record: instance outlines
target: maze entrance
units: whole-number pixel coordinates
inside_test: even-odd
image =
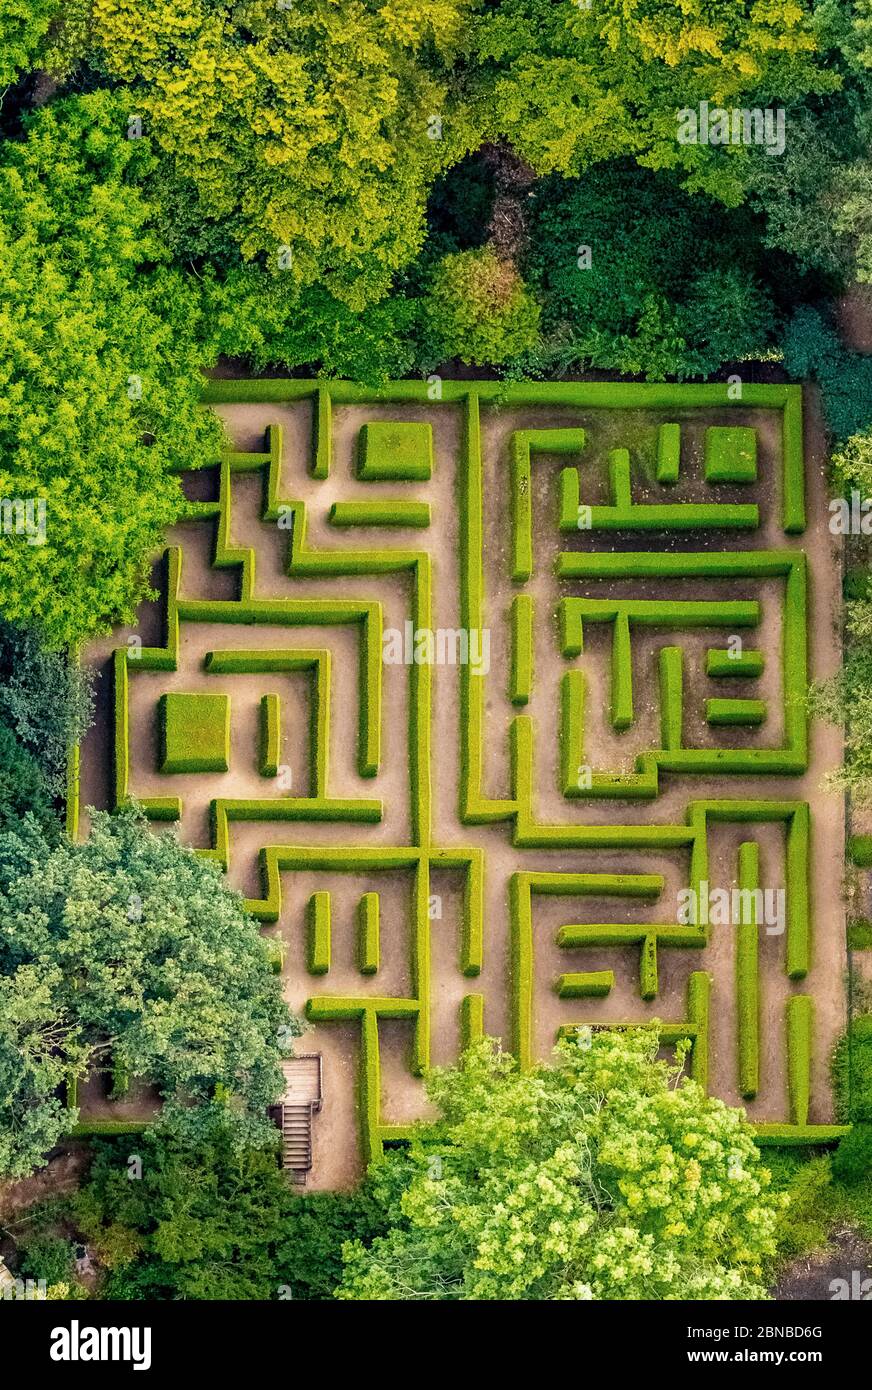
[[[481,1032],[501,1037],[526,1066],[547,1058],[562,1031],[659,1019],[664,1046],[688,1039],[690,1072],[714,1094],[745,1106],[764,1136],[813,1141],[832,1124],[827,1055],[844,1022],[843,814],[840,799],[820,786],[840,752],[833,732],[808,726],[803,702],[809,681],[838,665],[839,556],[828,530],[822,468],[805,458],[800,387],[661,386],[598,384],[397,383],[382,391],[298,381],[212,382],[207,397],[226,423],[230,447],[220,469],[185,475],[193,515],[174,530],[158,574],[161,602],[144,606],[139,625],[86,654],[103,670],[101,717],[81,752],[81,805],[115,805],[133,796],[152,819],[222,865],[280,951],[289,1002],[313,1025],[300,1050],[323,1055],[324,1105],[313,1132],[312,1187],[349,1184],[367,1159],[427,1115],[420,1073],[451,1061]]]

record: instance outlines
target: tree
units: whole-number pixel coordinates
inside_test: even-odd
[[[61,653],[42,650],[35,631],[0,621],[0,715],[14,730],[19,741],[38,763],[48,787],[56,797],[65,794],[68,750],[81,740],[90,726],[93,715],[93,673]]]
[[[511,1300],[763,1298],[762,1265],[774,1249],[773,1235],[779,1203],[768,1191],[769,1178],[743,1113],[705,1096],[697,1084],[680,1076],[680,1065],[658,1060],[657,1030],[585,1033],[559,1046],[555,1066],[524,1074],[487,1039],[471,1048],[458,1069],[432,1072],[427,1087],[443,1118],[432,1140],[417,1139],[404,1169],[385,1173],[392,1230],[367,1248],[351,1243],[345,1250],[345,1275],[337,1296],[346,1299],[446,1299]]]
[[[284,282],[255,265],[233,269],[224,276],[204,271],[202,286],[205,324],[208,332],[209,356],[245,357],[258,371],[280,364],[282,368],[308,366],[324,375],[345,378],[374,387],[407,374],[414,363],[414,331],[418,310],[414,301],[397,294],[357,312],[316,284],[291,293]]]
[[[86,1187],[70,1203],[75,1224],[111,1270],[103,1294],[110,1299],[154,1299],[263,1300],[277,1297],[277,1284],[270,1256],[279,1221],[292,1198],[274,1154],[262,1149],[236,1149],[217,1124],[195,1146],[164,1135],[146,1139],[139,1147],[143,1162],[141,1180],[129,1181],[125,1154],[112,1145],[99,1145]]]
[[[236,1148],[216,1117],[194,1144],[160,1132],[146,1136],[137,1148],[142,1160],[142,1179],[132,1183],[128,1176],[129,1142],[100,1141],[86,1181],[61,1214],[89,1244],[109,1271],[99,1296],[109,1299],[325,1300],[331,1298],[341,1273],[343,1241],[353,1238],[367,1243],[384,1229],[384,1212],[366,1181],[355,1192],[296,1195],[277,1166],[274,1155],[262,1150]]]
[[[766,215],[764,243],[793,254],[804,269],[830,275],[838,286],[851,277],[854,259],[850,237],[838,224],[846,174],[853,156],[858,153],[857,138],[840,102],[822,115],[802,109],[790,115],[790,138],[781,157],[772,159],[763,151],[753,152],[749,177],[749,190],[752,203]]]
[[[488,139],[504,136],[538,172],[577,175],[595,163],[629,155],[647,168],[676,170],[689,191],[706,191],[730,205],[741,202],[749,155],[744,147],[678,143],[677,111],[708,101],[712,108],[790,104],[808,93],[834,91],[841,79],[821,62],[814,19],[792,0],[737,6],[733,0],[688,0],[677,6],[670,0],[596,0],[591,6],[551,0],[503,0],[498,6],[486,7],[470,27],[468,52],[476,68],[470,80],[477,120]]]
[[[766,275],[769,268],[759,246],[760,221],[744,208],[729,213],[707,196],[685,194],[667,174],[654,174],[623,161],[613,161],[573,181],[554,177],[540,181],[530,205],[531,246],[527,256],[527,275],[544,302],[543,325],[546,337],[568,338],[575,346],[576,360],[600,368],[655,377],[710,374],[723,364],[764,351],[774,336],[777,314]]]
[[[820,384],[824,414],[829,430],[837,441],[847,441],[850,437],[865,432],[872,424],[872,357],[845,349],[834,327],[817,310],[802,304],[788,322],[784,336],[784,365],[789,375],[798,381],[814,376]]]
[[[136,183],[150,164],[146,142],[126,139],[126,106],[109,93],[99,92],[42,109],[29,123],[27,139],[0,146],[0,593],[0,610],[6,617],[38,628],[46,646],[58,649],[133,618],[137,603],[147,596],[150,562],[185,505],[175,469],[216,461],[222,440],[217,419],[200,408],[197,295],[182,275],[168,266],[168,253],[149,227],[150,209]]]
[[[52,20],[60,8],[61,0],[0,0],[0,85],[11,84],[21,70],[31,62],[45,37]]]
[[[0,721],[0,833],[15,829],[29,811],[47,834],[56,822],[48,783],[38,761],[18,740],[12,730]]]
[[[387,293],[393,273],[412,259],[424,240],[426,191],[434,175],[467,150],[470,138],[451,92],[451,65],[469,0],[317,0],[285,5],[266,0],[163,0],[146,7],[133,0],[94,0],[94,61],[113,79],[130,83],[129,110],[139,113],[164,155],[159,182],[166,210],[165,226],[187,254],[217,254],[225,261],[258,259],[292,289],[315,283],[357,309]]]
[[[425,353],[438,363],[453,355],[470,364],[497,365],[516,357],[533,348],[538,340],[540,309],[512,262],[499,257],[489,245],[481,248],[446,255],[435,266],[423,306]]]
[[[130,1075],[148,1078],[168,1097],[167,1116],[196,1130],[199,1105],[208,1105],[217,1091],[228,1094],[230,1111],[255,1134],[267,1125],[265,1110],[283,1087],[278,1061],[299,1026],[288,1014],[267,946],[239,896],[227,886],[217,867],[180,845],[173,834],[152,835],[139,811],[96,814],[88,841],[50,846],[32,823],[0,837],[0,1051],[7,1072],[0,1102],[0,1172],[25,1173],[76,1116],[61,1113],[53,1094],[61,1078],[104,1064],[109,1055]]]

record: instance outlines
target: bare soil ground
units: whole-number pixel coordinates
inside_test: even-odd
[[[829,1248],[794,1262],[783,1272],[771,1295],[778,1301],[868,1300],[872,1295],[872,1245],[849,1228],[834,1234]]]

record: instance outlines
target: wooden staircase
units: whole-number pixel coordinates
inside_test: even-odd
[[[322,1071],[320,1054],[304,1054],[285,1060],[282,1064],[285,1080],[285,1091],[281,1102],[282,1166],[294,1183],[305,1184],[312,1165],[312,1116],[322,1108]]]

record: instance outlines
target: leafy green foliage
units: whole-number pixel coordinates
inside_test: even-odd
[[[862,1172],[862,1151],[865,1146],[868,1159],[868,1142],[863,1133],[869,1126],[857,1126],[832,1153],[796,1148],[766,1150],[766,1162],[772,1173],[772,1186],[786,1201],[776,1229],[777,1253],[772,1276],[790,1262],[825,1252],[835,1241],[842,1242],[847,1233],[854,1232],[867,1241],[872,1235],[872,1186]]]
[[[845,755],[844,764],[829,775],[829,783],[836,788],[848,788],[857,804],[867,803],[872,797],[872,588],[866,575],[864,596],[850,599],[845,606],[847,642],[840,671],[829,680],[813,685],[809,691],[808,706],[811,714],[843,728]]]
[[[137,603],[148,593],[148,563],[184,504],[173,466],[217,458],[220,426],[198,407],[200,356],[193,341],[198,305],[188,280],[167,266],[167,254],[148,227],[149,208],[134,185],[149,157],[142,141],[126,140],[126,105],[102,91],[40,110],[22,142],[5,142],[0,153],[0,497],[45,503],[45,545],[7,530],[0,538],[0,609],[7,618],[38,627],[47,647],[60,648],[133,617]]]
[[[853,353],[844,348],[834,329],[817,310],[804,306],[796,311],[787,327],[784,343],[785,369],[797,381],[816,376],[821,388],[825,416],[830,429],[837,440],[847,440],[850,436],[865,432],[872,422],[872,357]]]
[[[843,102],[833,102],[821,112],[802,108],[789,112],[789,134],[783,154],[776,159],[757,149],[752,152],[749,185],[752,204],[766,215],[766,224],[762,234],[764,244],[791,253],[805,270],[821,272],[839,285],[850,279],[855,270],[855,251],[843,203],[846,191],[846,177],[863,149],[863,137],[856,131]]]
[[[205,253],[239,251],[245,260],[258,259],[295,286],[319,283],[336,297],[357,309],[387,293],[392,274],[412,259],[424,240],[426,191],[436,172],[467,151],[468,135],[450,92],[450,67],[468,8],[466,0],[351,0],[341,5],[321,0],[281,7],[272,0],[163,0],[146,7],[134,0],[94,0],[95,59],[110,77],[132,83],[137,107],[165,156],[161,174],[169,221],[183,226],[189,249],[205,227]],[[441,138],[432,123],[433,116],[442,120]]]
[[[840,1039],[833,1054],[832,1071],[838,1114],[841,1121],[864,1125],[872,1124],[872,1014],[863,1014],[851,1021],[846,1032]]]
[[[855,1124],[848,1134],[840,1142],[832,1160],[833,1175],[841,1181],[849,1185],[861,1182],[868,1182],[872,1174],[872,1122]]]
[[[185,1102],[169,1109],[166,1119],[196,1132],[200,1110],[219,1086],[231,1097],[229,1115],[256,1132],[266,1106],[281,1089],[280,1030],[294,1031],[267,948],[237,894],[228,888],[216,868],[179,844],[173,835],[153,835],[138,811],[96,815],[88,841],[50,846],[32,826],[0,837],[0,1072],[7,1054],[0,1112],[0,1173],[26,1172],[65,1128],[52,1092],[69,1070],[80,1076],[110,1055],[127,1074],[149,1078],[168,1096]]]
[[[225,277],[205,276],[203,288],[204,317],[209,339],[209,356],[246,357],[258,371],[279,364],[283,367],[315,366],[323,375],[345,378],[374,386],[409,373],[415,354],[414,333],[417,305],[399,295],[369,306],[365,311],[354,311],[319,285],[296,291],[283,278],[269,275],[256,266],[230,271]]]
[[[84,736],[93,718],[93,674],[63,654],[42,649],[35,631],[0,621],[0,714],[38,763],[52,792],[58,797],[65,792],[68,750]]]
[[[850,950],[872,950],[872,922],[867,917],[850,919],[847,926],[847,945]]]
[[[355,1243],[345,1249],[346,1272],[337,1296],[347,1299],[516,1299],[760,1298],[762,1264],[773,1252],[778,1201],[768,1193],[769,1178],[743,1114],[705,1096],[694,1082],[679,1079],[680,1067],[657,1060],[657,1031],[641,1029],[561,1044],[555,1066],[520,1075],[513,1059],[496,1051],[488,1040],[471,1048],[458,1069],[431,1073],[427,1090],[444,1117],[433,1140],[418,1140],[394,1172],[395,1189],[387,1198],[392,1230],[366,1249]]]
[[[332,1298],[342,1275],[342,1252],[345,1242],[354,1241],[367,1247],[376,1236],[385,1234],[387,1227],[385,1212],[371,1181],[367,1180],[356,1191],[349,1193],[323,1193],[297,1198],[287,1207],[276,1235],[274,1250],[274,1270],[277,1281],[290,1289],[295,1300],[324,1300]]]
[[[99,1143],[88,1180],[69,1205],[68,1216],[110,1271],[101,1296],[114,1299],[329,1299],[341,1274],[341,1246],[350,1237],[366,1243],[384,1229],[384,1212],[366,1182],[356,1193],[296,1196],[269,1151],[233,1148],[219,1126],[192,1144],[164,1136],[147,1136],[138,1148],[144,1165],[141,1181],[128,1180],[128,1143]]]
[[[46,34],[53,18],[60,8],[60,0],[0,0],[0,85],[7,85],[14,81],[18,73],[32,61]]]
[[[45,1280],[48,1286],[72,1280],[74,1270],[73,1257],[73,1246],[70,1241],[46,1232],[40,1232],[24,1243],[22,1257],[19,1268],[19,1273],[22,1277],[37,1280]]]
[[[872,421],[869,427],[860,433],[850,436],[831,456],[831,467],[836,481],[839,486],[847,488],[855,487],[860,490],[864,497],[872,496]]]
[[[540,313],[539,305],[525,287],[517,270],[511,262],[498,257],[490,246],[446,255],[435,267],[423,306],[424,356],[438,363],[453,355],[470,364],[501,364],[534,348],[537,344]]]
[[[11,729],[0,722],[0,834],[17,828],[26,814],[30,813],[48,835],[53,827],[57,828],[49,787],[40,765],[32,754],[20,743]]]
[[[780,1264],[801,1257],[826,1246],[833,1220],[834,1194],[832,1182],[831,1158],[827,1155],[809,1158],[804,1152],[793,1149],[766,1151],[766,1162],[772,1174],[772,1187],[786,1199],[776,1225],[776,1263]]]
[[[725,362],[762,352],[771,340],[777,314],[764,280],[753,218],[748,213],[728,214],[707,198],[686,196],[663,175],[653,175],[620,163],[596,169],[575,182],[551,178],[541,182],[532,205],[529,275],[545,302],[545,331],[572,339],[578,359],[599,367],[653,376],[709,374]]]
[[[471,26],[468,50],[476,66],[471,82],[479,122],[488,139],[505,136],[538,172],[577,175],[594,164],[629,156],[648,168],[676,170],[689,191],[704,191],[733,206],[742,200],[749,159],[746,148],[683,144],[677,142],[676,112],[708,100],[713,106],[742,107],[793,102],[810,92],[829,92],[840,85],[837,74],[824,70],[811,17],[791,0],[739,8],[728,0],[686,0],[679,7],[667,0],[596,0],[591,8],[542,0],[506,0],[485,8]]]
[[[76,1223],[111,1269],[103,1294],[109,1299],[266,1299],[278,1296],[270,1256],[276,1220],[288,1200],[287,1185],[278,1168],[274,1154],[257,1149],[234,1150],[219,1133],[195,1148],[169,1140],[147,1140],[140,1147],[144,1167],[141,1180],[129,1180],[125,1150],[104,1144],[99,1147],[88,1185],[71,1206]]]

